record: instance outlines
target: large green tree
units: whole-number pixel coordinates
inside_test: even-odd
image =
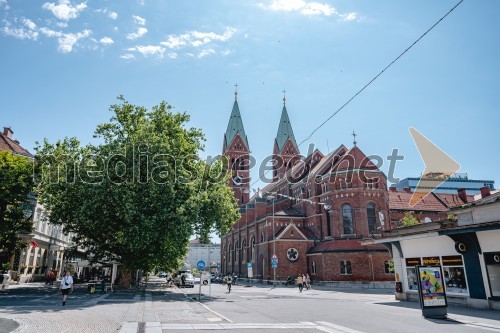
[[[28,194],[33,188],[33,169],[32,164],[27,157],[15,155],[8,151],[0,151],[0,264],[5,264],[14,253],[16,249],[22,245],[19,239],[19,234],[23,232],[32,232],[32,221],[25,216],[22,206],[27,202]]]
[[[98,126],[94,136],[100,143],[83,146],[74,138],[61,140],[52,145],[47,140],[36,148],[36,174],[39,194],[50,213],[51,223],[64,224],[64,231],[76,234],[74,240],[79,247],[86,250],[93,260],[116,259],[127,268],[149,270],[156,266],[165,269],[175,268],[186,252],[189,239],[193,233],[203,237],[212,232],[225,233],[239,217],[236,201],[231,190],[227,185],[227,172],[223,159],[208,164],[197,156],[203,149],[204,136],[200,130],[186,127],[189,117],[186,113],[174,113],[167,103],[163,102],[149,110],[129,103],[119,96],[119,103],[109,107],[113,114],[110,122]]]

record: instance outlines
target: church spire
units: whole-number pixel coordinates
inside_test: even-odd
[[[239,134],[245,145],[249,151],[248,141],[245,132],[237,100],[237,84],[234,86],[236,87],[234,95],[235,95],[235,99],[230,117],[227,128],[225,136],[225,149],[228,149],[230,145],[238,134]]]
[[[298,153],[298,148],[293,132],[291,123],[287,112],[286,105],[286,98],[284,94],[283,101],[283,107],[279,126],[278,131],[276,137],[276,142],[278,146],[278,150],[281,151],[285,145],[289,139]],[[285,94],[285,91],[282,92]]]

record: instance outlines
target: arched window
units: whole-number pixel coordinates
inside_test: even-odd
[[[372,234],[376,233],[377,232],[376,223],[376,210],[374,205],[372,204],[368,204],[367,207],[367,216],[369,233]]]
[[[352,209],[350,205],[348,204],[344,204],[342,208],[343,222],[343,233],[346,234],[354,234],[354,226],[353,222]]]
[[[233,252],[233,248],[231,242],[228,248],[228,258],[229,258],[228,262],[231,266],[232,264]]]
[[[234,258],[235,264],[238,264],[239,258],[239,240],[236,240],[235,245],[235,253]]]
[[[351,275],[352,273],[351,262],[349,261],[341,261],[340,264],[340,274],[343,275]]]
[[[253,263],[253,261],[255,257],[255,249],[256,251],[255,242],[255,236],[252,236],[251,245],[251,257],[250,259]]]
[[[262,232],[261,235],[261,242],[262,244],[265,240],[264,232]]]
[[[242,242],[242,263],[245,263],[247,260],[247,254],[246,241],[245,238]]]

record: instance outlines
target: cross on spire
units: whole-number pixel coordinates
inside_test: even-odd
[[[286,90],[284,90],[282,91],[284,95],[283,99],[283,103],[285,106],[286,102]]]
[[[233,86],[235,86],[235,90],[234,94],[235,96],[235,101],[237,98],[237,94],[238,94],[237,90],[238,84],[237,83]]]
[[[354,131],[353,129],[352,135],[354,139],[353,143],[355,147],[357,143],[356,141],[356,137],[357,135]]]

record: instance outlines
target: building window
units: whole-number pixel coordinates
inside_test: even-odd
[[[391,260],[385,261],[384,264],[384,270],[386,274],[390,274],[394,273],[394,263],[392,259]]]
[[[255,257],[255,238],[256,237],[252,236],[251,245],[251,256],[250,261],[251,259],[252,263]]]
[[[351,262],[349,261],[341,261],[340,264],[340,274],[343,275],[351,275],[352,273]]]
[[[376,210],[374,205],[373,204],[369,204],[367,207],[367,218],[368,222],[369,234],[373,234],[377,232],[376,223]]]
[[[262,231],[261,236],[261,243],[263,243],[265,239],[264,233]]]
[[[343,220],[343,233],[346,234],[354,234],[354,230],[352,212],[351,206],[349,204],[345,204],[342,208]]]
[[[313,275],[316,275],[317,271],[316,268],[316,264],[313,260],[312,265],[312,270],[311,270]]]
[[[242,245],[242,263],[245,263],[247,260],[247,255],[246,240],[243,240]]]

